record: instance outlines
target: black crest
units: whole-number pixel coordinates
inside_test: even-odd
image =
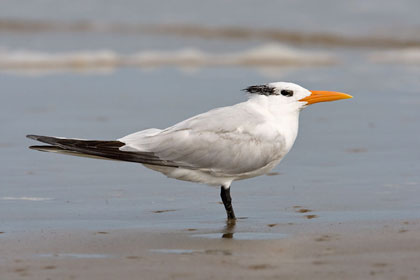
[[[265,96],[274,95],[278,95],[278,93],[276,92],[274,87],[270,87],[267,85],[253,85],[255,86],[250,86],[244,89],[243,90],[249,93],[254,94],[267,95]]]

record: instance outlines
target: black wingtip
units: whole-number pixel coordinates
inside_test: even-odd
[[[29,146],[28,148],[33,150],[44,151],[46,152],[50,150],[51,149],[57,149],[57,147],[44,145],[39,145],[35,146],[35,145],[33,146]]]
[[[38,135],[34,135],[30,134],[25,136],[27,137],[27,138],[35,140],[38,140],[40,136]]]

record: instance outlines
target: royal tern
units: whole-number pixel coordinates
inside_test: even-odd
[[[229,220],[234,220],[235,216],[231,201],[230,188],[231,182],[266,174],[280,162],[293,146],[298,133],[299,114],[302,109],[313,103],[352,98],[350,95],[338,92],[326,91],[310,91],[296,84],[283,82],[276,82],[263,85],[251,86],[243,90],[250,94],[247,101],[231,106],[214,109],[183,121],[163,130],[154,128],[143,130],[112,141],[75,139],[34,135],[28,135],[27,137],[50,145],[29,147],[37,150],[86,157],[134,162],[142,164],[146,167],[162,173],[168,177],[181,180],[221,186],[221,197]]]

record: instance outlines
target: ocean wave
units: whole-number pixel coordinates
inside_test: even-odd
[[[212,53],[190,48],[172,51],[143,51],[128,55],[122,54],[107,50],[95,51],[87,51],[60,53],[47,53],[31,51],[24,51],[0,50],[0,69],[12,71],[37,71],[66,70],[81,71],[79,70],[111,69],[121,67],[136,67],[143,68],[173,66],[178,67],[228,67],[233,66],[256,67],[263,67],[272,66],[276,67],[328,65],[336,63],[336,58],[329,54],[322,52],[309,52],[278,45],[269,44],[253,49],[229,53]]]
[[[172,35],[186,37],[197,37],[207,39],[224,39],[259,40],[274,41],[304,46],[322,46],[354,48],[367,47],[384,48],[413,47],[420,46],[420,39],[411,37],[407,38],[402,38],[391,35],[385,36],[380,34],[365,36],[347,35],[322,32],[315,32],[293,31],[275,28],[258,28],[227,26],[212,27],[188,24],[155,24],[113,23],[86,21],[63,22],[59,21],[26,20],[16,19],[4,19],[0,21],[0,31],[4,32],[23,33],[50,32],[62,32],[112,33],[125,34],[141,34]]]
[[[53,198],[37,197],[0,197],[0,200],[15,200],[32,201],[46,201],[53,200]]]
[[[407,48],[405,49],[392,50],[386,51],[376,52],[370,55],[369,57],[371,61],[379,63],[393,63],[408,64],[419,65],[420,63],[420,48]]]

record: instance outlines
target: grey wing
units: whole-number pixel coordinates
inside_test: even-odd
[[[134,151],[144,151],[151,152],[159,158],[184,166],[190,166],[196,169],[204,170],[224,175],[237,175],[257,170],[284,156],[285,141],[281,135],[265,135],[261,120],[255,119],[244,124],[243,119],[250,119],[246,111],[237,110],[233,112],[229,109],[221,108],[192,118],[167,129],[145,136],[118,139],[126,144],[121,150]],[[259,125],[258,134],[254,131]]]

